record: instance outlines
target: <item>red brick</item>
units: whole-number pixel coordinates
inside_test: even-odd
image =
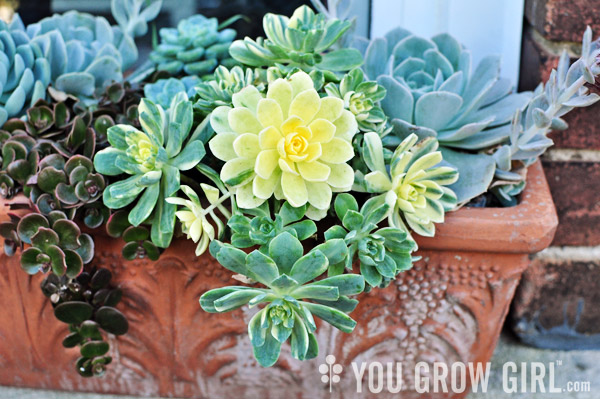
[[[568,350],[590,345],[598,345],[598,337],[600,333],[600,292],[597,288],[597,283],[600,279],[600,261],[585,257],[575,261],[547,257],[535,260],[524,274],[513,301],[510,319],[514,330],[524,340],[537,346],[554,347],[559,345]],[[564,335],[569,335],[570,340],[565,339]],[[571,345],[567,349],[564,345]],[[594,335],[593,339],[587,339]]]
[[[600,124],[597,117],[600,112],[600,103],[587,108],[573,110],[564,117],[569,124],[569,129],[565,131],[552,133],[550,137],[553,139],[557,148],[582,149],[600,149]],[[542,81],[546,81],[550,74],[551,70],[557,66],[559,56],[547,52],[542,45],[536,41],[531,29],[525,29],[523,40],[521,69],[519,86],[519,90],[533,90]]]
[[[600,163],[588,162],[572,162],[544,162],[544,167],[559,217],[559,225],[552,245],[561,246],[595,246],[600,245],[600,197],[598,187],[600,187]]]
[[[595,32],[600,33],[600,3],[596,0],[526,0],[525,9],[525,15],[530,24],[548,40],[559,41],[566,41],[579,42],[587,25],[590,25]]]

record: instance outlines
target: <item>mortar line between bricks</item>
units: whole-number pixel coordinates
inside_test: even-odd
[[[568,246],[563,247],[550,247],[535,255],[535,259],[546,261],[560,261],[583,262],[597,262],[600,258],[600,246],[591,247],[581,246]]]
[[[552,149],[547,151],[542,158],[544,162],[567,162],[571,161],[582,162],[600,162],[600,150],[576,149]]]

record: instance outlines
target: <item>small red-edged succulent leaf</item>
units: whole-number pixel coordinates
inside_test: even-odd
[[[46,248],[44,252],[50,257],[52,272],[58,276],[62,276],[66,273],[67,269],[66,258],[64,251],[56,245],[51,245]]]
[[[88,173],[93,170],[93,165],[92,161],[88,158],[84,156],[80,155],[74,155],[65,163],[64,170],[66,174],[70,176],[71,179],[73,179],[72,176],[73,171],[83,166]],[[80,176],[83,172],[79,171]]]
[[[78,203],[79,199],[76,194],[74,188],[64,183],[59,183],[56,187],[54,193],[57,199],[61,202],[68,205],[74,205]]]
[[[44,192],[48,193],[52,193],[55,189],[59,183],[67,183],[67,179],[65,173],[61,170],[59,170],[52,166],[41,169],[38,175],[38,185]]]
[[[57,234],[60,239],[60,245],[62,248],[74,250],[80,247],[79,239],[81,234],[80,230],[76,223],[70,220],[63,219],[55,222],[52,227]]]
[[[49,260],[48,256],[43,254],[43,252],[39,249],[34,247],[30,247],[23,251],[20,262],[23,269],[26,273],[33,275],[40,271],[44,265],[42,262],[45,260]]]
[[[31,244],[31,240],[32,236],[36,234],[40,228],[48,228],[49,226],[48,220],[42,215],[33,213],[23,217],[18,224],[17,228],[17,232],[20,238],[24,243]]]
[[[144,227],[140,226],[136,227],[131,226],[126,229],[123,234],[123,240],[126,242],[138,241],[136,242],[142,241],[148,239],[150,235],[148,230]]]
[[[45,253],[48,247],[54,245],[58,245],[60,241],[58,234],[53,230],[49,228],[40,227],[36,233],[31,237],[31,244],[35,247],[39,248]]]
[[[108,234],[112,237],[116,238],[121,237],[124,231],[131,225],[128,221],[128,211],[120,210],[110,215],[106,228]]]
[[[133,241],[125,244],[122,250],[122,255],[124,259],[128,260],[132,260],[136,259],[139,253],[139,250],[140,246],[138,242]]]
[[[94,251],[95,245],[93,240],[91,236],[85,233],[84,233],[79,236],[79,240],[80,246],[74,251],[79,255],[81,259],[84,264],[90,263],[94,256]]]
[[[82,259],[78,253],[74,251],[70,250],[64,250],[65,259],[66,267],[66,273],[67,277],[71,278],[75,278],[80,274],[83,269],[83,263]]]
[[[34,173],[34,169],[32,169],[31,163],[26,159],[20,159],[12,162],[8,165],[7,170],[8,174],[15,180],[22,184]]]
[[[64,129],[70,121],[70,112],[68,108],[64,102],[59,102],[54,105],[54,118],[55,126],[60,129]]]

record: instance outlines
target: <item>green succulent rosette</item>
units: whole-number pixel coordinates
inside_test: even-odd
[[[235,29],[223,29],[223,24],[219,25],[217,18],[208,18],[198,14],[179,22],[177,28],[163,28],[158,32],[162,42],[154,48],[149,58],[158,70],[165,71],[175,76],[180,74],[193,75],[208,75],[220,64],[232,66],[235,62],[229,57],[229,47],[236,35]]]
[[[103,199],[105,205],[112,209],[118,209],[129,205],[138,200],[129,213],[128,220],[134,226],[138,226],[152,215],[152,242],[165,249],[170,243],[174,230],[176,205],[169,203],[164,199],[172,196],[180,187],[180,171],[186,171],[196,166],[205,155],[204,144],[199,140],[187,141],[193,122],[192,104],[184,93],[180,93],[174,100],[168,113],[150,100],[142,99],[138,109],[142,131],[128,125],[117,125],[108,129],[108,140],[111,146],[95,154],[94,163],[97,171],[107,176],[131,175],[127,178],[113,183],[104,190]]]
[[[442,161],[442,153],[437,151],[438,143],[434,138],[428,138],[419,142],[415,134],[410,135],[397,147],[392,156],[389,165],[385,163],[381,138],[375,133],[367,133],[364,137],[362,153],[363,159],[371,172],[364,176],[357,171],[357,178],[366,192],[375,193],[383,193],[378,197],[390,206],[388,225],[408,231],[406,224],[415,232],[420,235],[432,237],[435,233],[434,223],[443,223],[445,212],[451,210],[456,206],[457,200],[456,196],[452,190],[446,186],[455,182],[459,176],[457,171],[453,167],[439,165]]]
[[[256,250],[248,254],[230,245],[214,241],[211,245],[211,254],[226,268],[249,278],[265,287],[232,286],[211,290],[203,294],[199,303],[205,311],[215,313],[231,311],[247,304],[251,307],[262,306],[249,322],[248,331],[257,361],[264,367],[272,366],[278,360],[282,344],[289,340],[293,357],[300,360],[315,358],[318,353],[318,345],[314,333],[317,327],[314,318],[318,317],[344,332],[350,333],[357,323],[346,314],[352,311],[358,302],[347,296],[358,294],[364,290],[364,280],[362,276],[353,274],[335,276],[312,282],[327,270],[330,262],[337,262],[346,255],[337,251],[327,250],[336,246],[337,240],[333,240],[314,249],[305,254],[301,242],[288,232],[282,232],[271,240],[267,250],[263,252]]]

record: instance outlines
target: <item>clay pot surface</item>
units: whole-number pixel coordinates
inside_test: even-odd
[[[301,362],[292,358],[287,344],[277,364],[269,369],[262,368],[253,360],[246,324],[255,311],[244,308],[225,314],[207,314],[200,307],[197,300],[206,290],[236,283],[230,273],[208,255],[194,257],[194,244],[177,239],[156,263],[146,260],[124,261],[120,254],[122,241],[96,236],[96,264],[112,270],[115,283],[124,290],[124,300],[118,307],[129,318],[130,330],[125,336],[110,338],[113,361],[105,377],[84,379],[73,370],[78,349],[65,350],[60,343],[68,328],[53,317],[51,305],[38,289],[43,276],[28,276],[20,269],[18,257],[0,256],[0,385],[147,396],[210,398],[316,398],[399,397],[386,393],[387,385],[380,394],[369,393],[367,377],[362,383],[363,393],[359,394],[351,363],[402,362],[404,392],[401,398],[460,398],[467,394],[418,394],[411,391],[415,364],[419,362],[487,362],[491,357],[518,281],[529,263],[528,255],[549,245],[557,225],[557,217],[540,162],[530,166],[527,187],[518,206],[511,208],[465,208],[447,215],[446,224],[438,225],[435,239],[419,239],[421,261],[385,289],[376,289],[360,297],[360,304],[351,315],[358,323],[353,334],[345,334],[320,322],[317,333],[321,353],[315,360]],[[335,362],[343,366],[339,382],[333,383],[331,394],[318,369],[328,355],[335,355]]]

